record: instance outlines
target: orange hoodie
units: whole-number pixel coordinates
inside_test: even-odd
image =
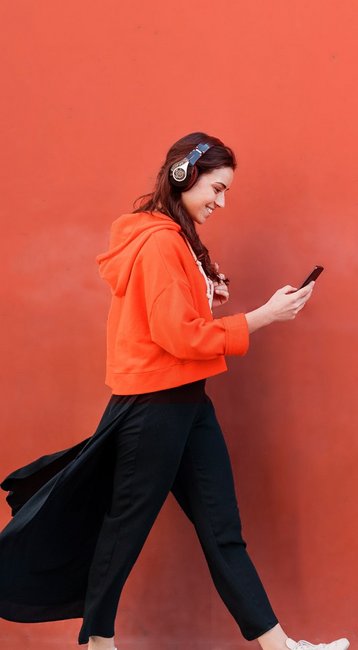
[[[156,391],[181,385],[211,376],[227,370],[224,355],[244,355],[248,349],[249,337],[247,322],[244,313],[214,319],[208,302],[205,278],[200,271],[184,238],[179,234],[180,226],[169,217],[158,212],[148,213],[142,212],[121,215],[112,225],[109,251],[97,257],[101,276],[110,284],[112,292],[112,300],[107,323],[107,359],[106,382],[115,394],[129,395]]]

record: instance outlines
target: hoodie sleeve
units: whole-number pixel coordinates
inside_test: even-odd
[[[190,287],[186,282],[179,280],[173,280],[157,297],[153,304],[149,318],[149,323],[152,340],[172,355],[180,359],[197,360],[214,358],[220,355],[245,355],[249,346],[249,335],[248,326],[245,315],[241,313],[208,321],[199,315],[193,304]]]

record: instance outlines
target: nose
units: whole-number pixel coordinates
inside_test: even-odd
[[[224,207],[225,205],[225,196],[224,191],[217,193],[215,200],[215,204],[219,207]]]

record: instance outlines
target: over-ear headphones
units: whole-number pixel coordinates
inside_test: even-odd
[[[189,189],[196,181],[198,174],[195,164],[204,153],[214,145],[206,143],[199,143],[189,154],[178,162],[174,163],[171,167],[169,177],[171,183],[176,187],[183,190]]]

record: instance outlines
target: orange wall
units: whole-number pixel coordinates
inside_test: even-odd
[[[93,432],[110,394],[104,385],[105,321],[110,295],[98,277],[94,257],[106,248],[111,220],[130,208],[135,197],[151,189],[157,168],[171,143],[188,132],[201,129],[220,137],[236,150],[240,164],[225,212],[216,215],[199,233],[231,280],[231,301],[220,314],[253,309],[266,301],[279,286],[299,283],[316,263],[326,267],[310,302],[295,321],[274,325],[253,335],[248,356],[229,360],[230,372],[207,382],[231,450],[247,546],[263,579],[279,619],[290,635],[320,641],[344,634],[357,641],[357,406],[357,130],[357,5],[349,0],[238,0],[146,3],[141,0],[3,0],[0,11],[5,50],[2,60],[1,145],[2,274],[2,441],[1,476],[42,454],[73,444]],[[149,650],[175,643],[190,650],[203,643],[210,648],[235,648],[247,645],[216,594],[193,532],[170,496],[127,583],[118,614],[119,647]],[[8,648],[75,647],[79,621],[27,626],[0,621],[0,641]],[[6,523],[9,513],[2,498],[0,520]]]

